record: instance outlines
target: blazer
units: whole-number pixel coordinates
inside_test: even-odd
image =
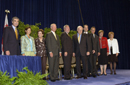
[[[119,50],[118,42],[117,39],[113,38],[113,40],[108,39],[109,52],[110,55],[111,53],[110,49],[111,47],[112,45],[113,53],[113,54],[120,53]]]
[[[107,39],[106,37],[102,37],[100,41],[100,37],[99,40],[99,44],[102,49],[105,48],[107,49],[107,52],[109,52],[109,49]],[[100,45],[100,43],[101,43],[101,44]]]
[[[91,54],[93,49],[94,51],[94,45],[93,47],[94,44],[93,37],[91,33],[85,34],[87,33],[82,33],[88,36],[85,36],[89,39],[88,40],[91,52],[90,50]]]
[[[99,38],[95,33],[95,38],[93,35],[92,33],[93,41],[93,47],[95,51],[96,56],[98,53],[99,52],[100,52],[99,39]]]
[[[53,54],[53,56],[58,56],[59,54],[59,52],[61,52],[60,42],[59,37],[56,33],[57,41],[55,38],[52,32],[48,32],[50,33],[47,33],[46,38],[45,42],[46,41],[47,52],[49,56],[49,52],[52,52]]]
[[[16,37],[15,32],[12,26],[7,26],[9,27],[5,27],[3,35],[3,42],[4,54],[8,49],[10,51],[10,55],[20,55],[19,41],[19,37],[17,40]],[[18,30],[17,31],[18,33]]]
[[[73,42],[71,38],[70,38],[66,32],[63,32],[61,35],[61,39],[62,49],[62,53],[64,56],[64,52],[68,52],[68,54],[72,54],[73,52]]]
[[[88,39],[88,36],[84,34],[82,34],[81,39],[79,44],[78,40],[77,35],[78,34],[73,35],[72,40],[73,38],[73,50],[76,56],[80,55],[79,54],[79,53],[83,56],[87,56],[86,53],[86,52],[90,52],[91,51],[90,48],[90,44],[87,39]]]
[[[25,54],[23,53],[28,52],[30,51],[35,53],[33,54],[36,54],[35,42],[33,37],[30,36],[30,40],[27,35],[24,36],[22,36],[21,39],[21,54]],[[31,38],[32,41],[30,41]]]

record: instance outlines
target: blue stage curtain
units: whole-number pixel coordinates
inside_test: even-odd
[[[24,56],[15,56],[17,55],[13,56],[4,56],[0,55],[0,70],[3,72],[7,71],[11,77],[16,76],[17,76],[16,69],[21,72],[24,67],[28,67],[29,70],[35,73],[40,72],[41,72],[41,57],[37,57],[36,55],[36,57]]]
[[[21,21],[25,22],[25,24],[33,24],[41,22],[41,24],[40,28],[44,29],[46,27],[50,27],[51,22],[52,23],[56,23],[58,28],[63,28],[63,25],[68,24],[70,25],[70,29],[76,30],[78,25],[82,25],[81,16],[80,18],[80,13],[78,5],[78,0],[1,0],[0,3],[0,43],[2,37],[5,14],[5,12],[4,14],[5,9],[9,9],[11,13],[10,13],[8,17],[9,21],[9,25],[11,25],[11,19],[14,15],[15,16],[19,17]],[[130,64],[129,60],[130,60],[129,54],[130,50],[130,44],[129,46],[130,40],[129,36],[130,34],[130,9],[130,0],[79,0],[83,16],[84,22],[84,23],[89,25],[89,29],[91,26],[95,26],[96,28],[96,35],[98,31],[99,30],[101,29],[105,32],[104,36],[107,37],[108,37],[108,33],[109,31],[113,31],[115,34],[115,39],[116,37],[119,43],[120,52],[118,65],[117,68],[124,69],[130,69]]]

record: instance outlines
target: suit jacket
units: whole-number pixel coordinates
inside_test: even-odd
[[[9,27],[5,27],[3,35],[3,40],[4,54],[8,49],[10,51],[10,55],[20,55],[19,41],[19,37],[17,40],[16,37],[15,32],[12,26],[7,26]],[[17,31],[18,33],[18,30]]]
[[[90,48],[89,44],[90,44],[87,39],[88,39],[88,36],[84,34],[82,34],[80,44],[78,41],[77,34],[76,34],[74,35],[73,36],[73,46],[74,52],[76,55],[77,57],[79,54],[79,53],[83,56],[87,56],[86,53],[86,52],[90,52],[91,51]]]
[[[73,43],[72,39],[68,36],[66,32],[64,32],[61,34],[61,38],[62,50],[62,55],[64,55],[64,52],[68,52],[68,54],[72,54],[73,52]]]
[[[33,54],[36,54],[35,42],[33,37],[30,36],[31,41],[32,39],[32,44],[30,41],[27,35],[23,36],[21,38],[21,54],[25,54],[23,53],[31,51],[35,53]]]
[[[88,40],[91,52],[91,54],[93,49],[94,51],[94,46],[93,48],[94,43],[92,34],[90,33],[87,34],[83,33],[83,34],[87,35]]]
[[[93,39],[93,43],[94,41],[93,45],[95,52],[96,56],[98,53],[99,52],[100,52],[99,39],[99,38],[95,33],[95,37],[94,38],[92,34]]]
[[[48,32],[50,33],[47,33],[46,38],[46,44],[48,55],[50,51],[51,52],[53,53],[53,56],[58,56],[59,54],[60,51],[61,53],[60,42],[59,37],[56,33],[57,41],[55,38],[52,32]]]

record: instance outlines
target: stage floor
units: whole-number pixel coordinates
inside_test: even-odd
[[[89,79],[82,79],[84,78],[79,79],[75,79],[75,78],[71,80],[65,80],[63,79],[59,81],[53,82],[52,82],[49,80],[47,81],[49,85],[117,85],[115,84],[122,85],[126,85],[126,84],[123,84],[121,83],[130,82],[130,70],[118,69],[117,70],[117,75],[110,75],[110,71],[111,70],[107,69],[107,76],[104,75],[100,76],[95,77],[97,78],[89,77],[87,78]],[[128,85],[130,85],[130,84],[127,84]]]

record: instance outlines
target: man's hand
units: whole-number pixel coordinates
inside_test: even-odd
[[[61,51],[59,54],[59,57],[63,56],[62,55]]]
[[[98,52],[98,56],[100,56],[100,52]]]
[[[73,57],[75,57],[75,53],[73,53]]]
[[[64,56],[67,56],[69,54],[66,52],[64,52]]]
[[[10,51],[6,51],[6,55],[10,55]]]
[[[90,52],[87,52],[86,55],[89,56],[90,54]]]
[[[118,55],[118,53],[116,53],[116,58]]]
[[[95,50],[92,50],[93,54],[95,53]]]
[[[53,57],[53,53],[51,51],[50,53],[50,57]]]

